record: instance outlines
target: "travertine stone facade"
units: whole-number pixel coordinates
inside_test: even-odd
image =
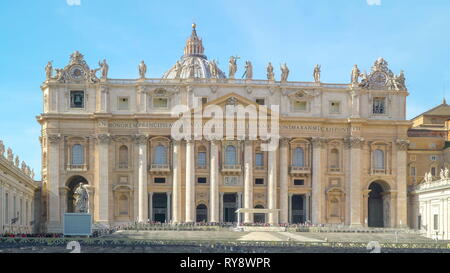
[[[38,231],[39,227],[39,211],[38,207],[40,201],[38,197],[39,184],[34,179],[34,171],[22,161],[19,165],[19,156],[15,156],[9,147],[5,155],[5,146],[0,139],[0,234],[7,233],[32,233]]]
[[[410,122],[405,119],[405,104],[408,93],[400,84],[402,75],[396,76],[388,69],[386,61],[378,59],[369,75],[362,74],[362,81],[358,83],[359,73],[352,71],[352,84],[338,84],[288,81],[287,65],[283,67],[283,82],[273,79],[263,80],[234,78],[235,68],[231,57],[229,78],[214,63],[206,58],[201,40],[194,29],[186,44],[185,56],[160,79],[148,79],[143,75],[138,79],[111,79],[107,77],[108,67],[102,64],[102,77],[97,78],[95,70],[91,70],[80,53],[75,52],[65,69],[58,69],[55,78],[51,73],[42,86],[44,109],[38,120],[42,127],[43,180],[46,206],[45,218],[48,231],[60,231],[63,213],[72,210],[72,195],[74,187],[81,182],[88,183],[91,197],[90,211],[94,216],[94,221],[107,224],[136,221],[207,222],[236,222],[235,210],[240,207],[251,208],[280,209],[279,213],[264,215],[246,213],[242,219],[247,223],[258,222],[277,223],[341,223],[354,226],[374,226],[401,227],[407,224],[405,170],[407,154],[407,132]],[[171,108],[177,105],[184,105],[196,112],[200,106],[216,105],[224,109],[226,105],[254,106],[271,116],[279,115],[279,149],[265,152],[261,147],[263,139],[228,139],[210,140],[203,138],[192,140],[176,140],[171,135],[171,127],[179,118],[171,116]],[[278,113],[268,108],[279,104]]]

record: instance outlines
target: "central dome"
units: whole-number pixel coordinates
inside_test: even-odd
[[[226,78],[225,73],[219,69],[215,61],[208,61],[207,57],[204,54],[204,49],[201,38],[197,36],[196,30],[196,26],[194,23],[192,26],[192,33],[186,42],[186,45],[184,49],[184,54],[181,58],[174,66],[164,73],[163,78],[170,79],[174,79],[181,78],[179,79],[196,78]]]

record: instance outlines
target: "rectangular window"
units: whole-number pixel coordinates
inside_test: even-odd
[[[434,214],[433,217],[433,226],[434,230],[439,230],[439,224],[438,219],[439,215],[438,214]]]
[[[202,104],[202,105],[206,104],[208,102],[208,98],[207,97],[203,97],[201,98]]]
[[[256,103],[259,105],[265,105],[265,99],[256,99]]]
[[[256,178],[255,181],[255,185],[263,185],[264,183],[264,179],[262,178]]]
[[[373,100],[373,114],[385,114],[386,112],[385,102],[385,98],[383,97],[375,97]]]
[[[119,97],[118,100],[118,110],[129,110],[129,98],[127,97]]]
[[[422,228],[422,219],[420,214],[418,217],[418,229],[421,230]]]
[[[154,183],[156,183],[161,184],[166,183],[166,178],[164,177],[155,177],[154,179]]]
[[[431,161],[437,161],[438,157],[437,155],[431,155],[430,158]]]
[[[306,111],[307,109],[307,102],[305,101],[293,101],[293,110],[296,111]]]
[[[263,157],[263,153],[256,153],[255,156],[255,166],[259,167],[263,167],[264,165]]]
[[[304,185],[304,179],[294,179],[294,185],[299,185],[297,186]]]
[[[198,177],[197,179],[197,183],[200,184],[206,184],[207,182],[207,178],[205,177]]]
[[[410,171],[410,176],[416,176],[416,168],[413,166],[411,166]]]
[[[154,98],[153,101],[153,107],[156,108],[167,108],[168,106],[168,99],[166,98]]]
[[[84,108],[84,91],[70,91],[70,107],[73,108]]]
[[[205,167],[206,165],[206,152],[199,152],[197,156],[197,165],[200,167]]]
[[[340,102],[339,102],[334,101],[330,102],[330,114],[339,114],[340,112]]]

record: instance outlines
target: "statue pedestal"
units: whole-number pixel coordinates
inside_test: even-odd
[[[63,221],[63,232],[64,236],[92,236],[92,215],[88,213],[65,213]]]

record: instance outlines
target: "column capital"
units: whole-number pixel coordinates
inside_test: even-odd
[[[48,141],[52,144],[57,144],[61,141],[62,137],[61,134],[50,134],[52,135],[47,135],[47,137]]]
[[[95,138],[97,142],[97,143],[102,144],[109,144],[111,140],[112,139],[110,134],[99,134],[95,136]]]
[[[149,137],[148,135],[144,134],[138,134],[134,136],[134,141],[135,139],[136,144],[147,144]]]
[[[409,140],[405,139],[397,139],[395,143],[396,143],[398,150],[402,151],[406,151],[408,149],[410,142]]]
[[[361,148],[363,143],[365,142],[364,138],[360,137],[348,136],[350,137],[344,138],[345,147],[346,146],[348,148]]]
[[[281,145],[288,145],[291,139],[292,138],[285,137],[281,137],[280,140]]]
[[[327,138],[323,137],[313,137],[311,140],[311,141],[313,148],[323,148],[325,145],[327,141]]]

